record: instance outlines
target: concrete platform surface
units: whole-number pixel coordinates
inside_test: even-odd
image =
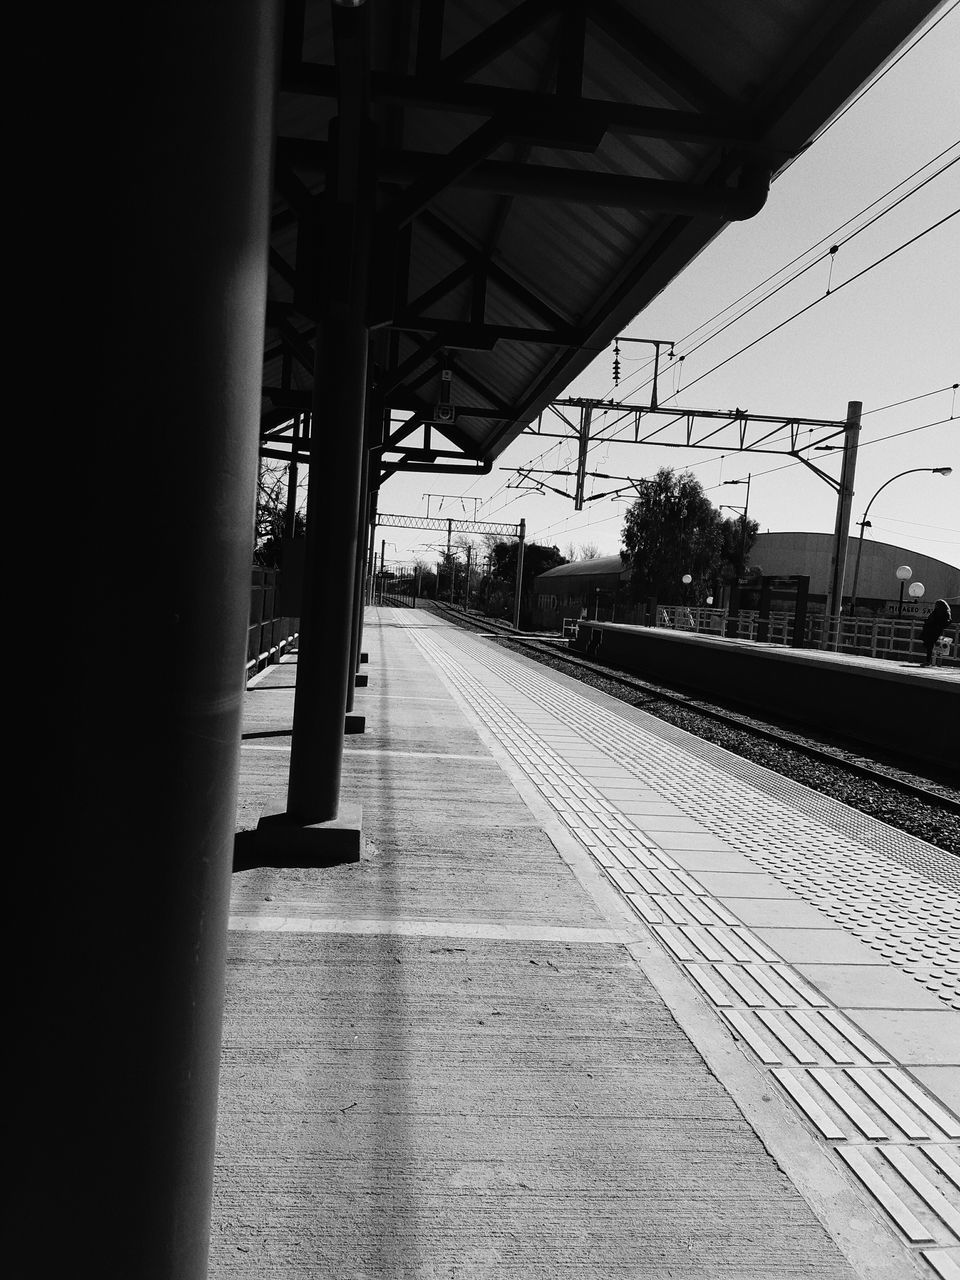
[[[234,876],[210,1277],[763,1277],[953,1277],[960,1266],[960,1124],[953,1113],[960,1074],[960,901],[955,860],[483,640],[455,630],[424,611],[368,610],[364,639],[370,682],[356,697],[368,730],[344,752],[344,801],[362,804],[366,850],[359,865],[318,870],[250,870]],[[267,670],[248,693],[238,822],[245,829],[284,794],[296,664],[294,659]]]

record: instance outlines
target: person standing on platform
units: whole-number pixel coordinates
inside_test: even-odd
[[[932,665],[934,647],[942,634],[950,624],[952,615],[950,608],[946,601],[942,599],[937,599],[931,612],[924,621],[921,632],[922,641],[926,651],[926,665]]]

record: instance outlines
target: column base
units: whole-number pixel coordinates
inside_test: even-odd
[[[256,829],[239,833],[235,836],[233,871],[237,872],[258,867],[299,868],[335,866],[359,861],[363,850],[362,811],[360,804],[342,804],[336,818],[324,822],[309,824],[299,822],[284,811],[269,810],[262,816]]]

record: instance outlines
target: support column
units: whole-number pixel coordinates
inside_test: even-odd
[[[207,1270],[226,947],[251,578],[271,194],[271,158],[280,6],[267,0],[238,0],[228,8],[179,0],[146,0],[123,12],[124,57],[107,35],[84,48],[103,60],[84,64],[91,81],[110,85],[109,114],[102,129],[87,130],[90,191],[97,215],[89,237],[71,229],[103,276],[94,292],[72,285],[77,305],[69,346],[94,332],[101,368],[77,393],[90,414],[83,445],[91,479],[70,476],[82,507],[57,555],[81,569],[78,599],[61,603],[58,651],[69,667],[69,687],[50,748],[71,737],[69,769],[51,787],[68,801],[70,841],[49,841],[44,868],[62,873],[63,896],[78,924],[57,977],[57,1105],[65,1109],[59,1144],[68,1215],[83,1212],[85,1222],[59,1225],[81,1254],[106,1253],[93,1269],[144,1280],[202,1280]],[[123,509],[105,557],[88,554],[101,535],[90,496],[96,492]],[[106,646],[115,627],[123,642]]]
[[[370,417],[368,413],[361,467],[361,489],[359,506],[351,638],[351,670],[354,678],[348,683],[347,708],[348,715],[345,727],[347,732],[362,732],[365,726],[365,718],[354,714],[355,688],[367,686],[369,676],[365,673],[361,676],[359,672],[363,625],[363,609],[365,585],[366,549],[366,530],[368,525],[370,500],[369,479],[371,460],[369,449],[369,425]]]
[[[367,603],[372,606],[374,602],[376,557],[375,544],[378,525],[378,500],[379,490],[374,488],[371,494],[369,533],[367,560],[367,578],[368,584]]]
[[[359,814],[340,805],[340,779],[348,691],[353,679],[351,640],[358,544],[369,338],[366,322],[369,262],[373,247],[372,131],[366,121],[351,117],[331,125],[332,187],[322,199],[324,272],[320,288],[322,310],[317,330],[303,599],[289,780],[286,813],[270,817],[289,837],[297,826],[311,839],[291,838],[295,849],[303,848],[303,860],[310,866],[360,857]],[[363,10],[336,10],[336,18],[344,22],[363,21]]]
[[[836,650],[838,644],[852,505],[862,406],[861,402],[849,402],[845,427],[843,457],[838,493],[834,543],[831,565],[830,587],[827,602],[827,618],[836,618],[836,622],[825,626],[825,648]]]

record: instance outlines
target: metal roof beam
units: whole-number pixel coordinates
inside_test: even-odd
[[[558,0],[524,0],[509,13],[494,22],[478,35],[467,41],[452,53],[438,60],[434,67],[429,67],[418,59],[418,71],[429,70],[446,80],[452,81],[465,80],[490,64],[501,54],[514,48],[517,43],[558,10]]]
[[[311,391],[305,391],[269,386],[262,386],[261,393],[263,397],[270,400],[273,405],[278,408],[304,410],[310,410],[312,406],[312,395]]]
[[[450,186],[524,197],[683,214],[689,216],[712,216],[727,220],[743,220],[754,216],[764,205],[771,175],[769,166],[745,166],[738,187],[669,181],[580,169],[480,160],[476,154],[498,133],[496,122],[490,122],[489,132],[485,126],[469,139],[462,158],[455,159],[422,152],[381,152],[376,159],[379,180],[413,183],[415,193],[398,201],[396,216],[402,225]],[[326,144],[309,143],[315,161],[325,160]]]
[[[424,365],[432,361],[443,347],[442,337],[434,336],[427,344],[394,368],[383,371],[376,379],[377,388],[385,396],[402,384]],[[430,376],[434,373],[431,369]]]
[[[429,289],[408,303],[407,314],[412,315],[419,315],[427,308],[447,295],[462,284],[474,277],[476,270],[476,263],[471,260],[467,260],[444,277]]]
[[[398,317],[395,323],[396,329],[441,335],[442,345],[452,348],[476,350],[491,350],[501,340],[525,342],[556,346],[579,347],[583,345],[584,336],[582,331],[575,326],[567,325],[553,329],[529,327],[466,323],[437,318],[410,315]]]
[[[691,104],[711,112],[735,112],[739,110],[737,103],[725,93],[633,14],[627,12],[617,0],[591,0],[590,19],[608,33],[619,49],[626,52],[670,88]]]
[[[457,183],[462,189],[487,191],[530,198],[699,216],[714,217],[725,220],[744,220],[754,216],[764,205],[769,188],[770,172],[765,167],[745,168],[737,187],[678,182],[539,165],[523,165],[500,162],[482,162],[464,174]]]
[[[552,327],[559,327],[569,323],[569,317],[563,316],[525,285],[515,279],[513,275],[495,261],[483,250],[465,238],[435,213],[427,211],[420,220],[420,224],[427,228],[448,246],[471,258],[478,254],[482,254],[486,262],[487,279]]]
[[[450,151],[446,156],[436,161],[396,198],[388,203],[378,216],[378,221],[383,224],[381,233],[393,234],[413,218],[448,187],[460,181],[481,161],[511,136],[507,122],[498,116],[487,121]]]
[[[543,140],[543,145],[560,145],[564,131],[569,133],[574,143],[587,132],[598,139],[608,133],[695,143],[719,143],[740,149],[775,150],[774,144],[764,140],[752,115],[744,109],[730,105],[707,112],[645,106],[629,102],[574,97],[467,83],[452,83],[434,78],[415,78],[375,72],[371,76],[373,97],[378,103],[411,106],[443,112],[492,117],[503,114],[510,119],[517,136]],[[333,98],[336,84],[331,68],[307,65],[299,90]],[[293,144],[302,140],[287,137],[278,141]]]

